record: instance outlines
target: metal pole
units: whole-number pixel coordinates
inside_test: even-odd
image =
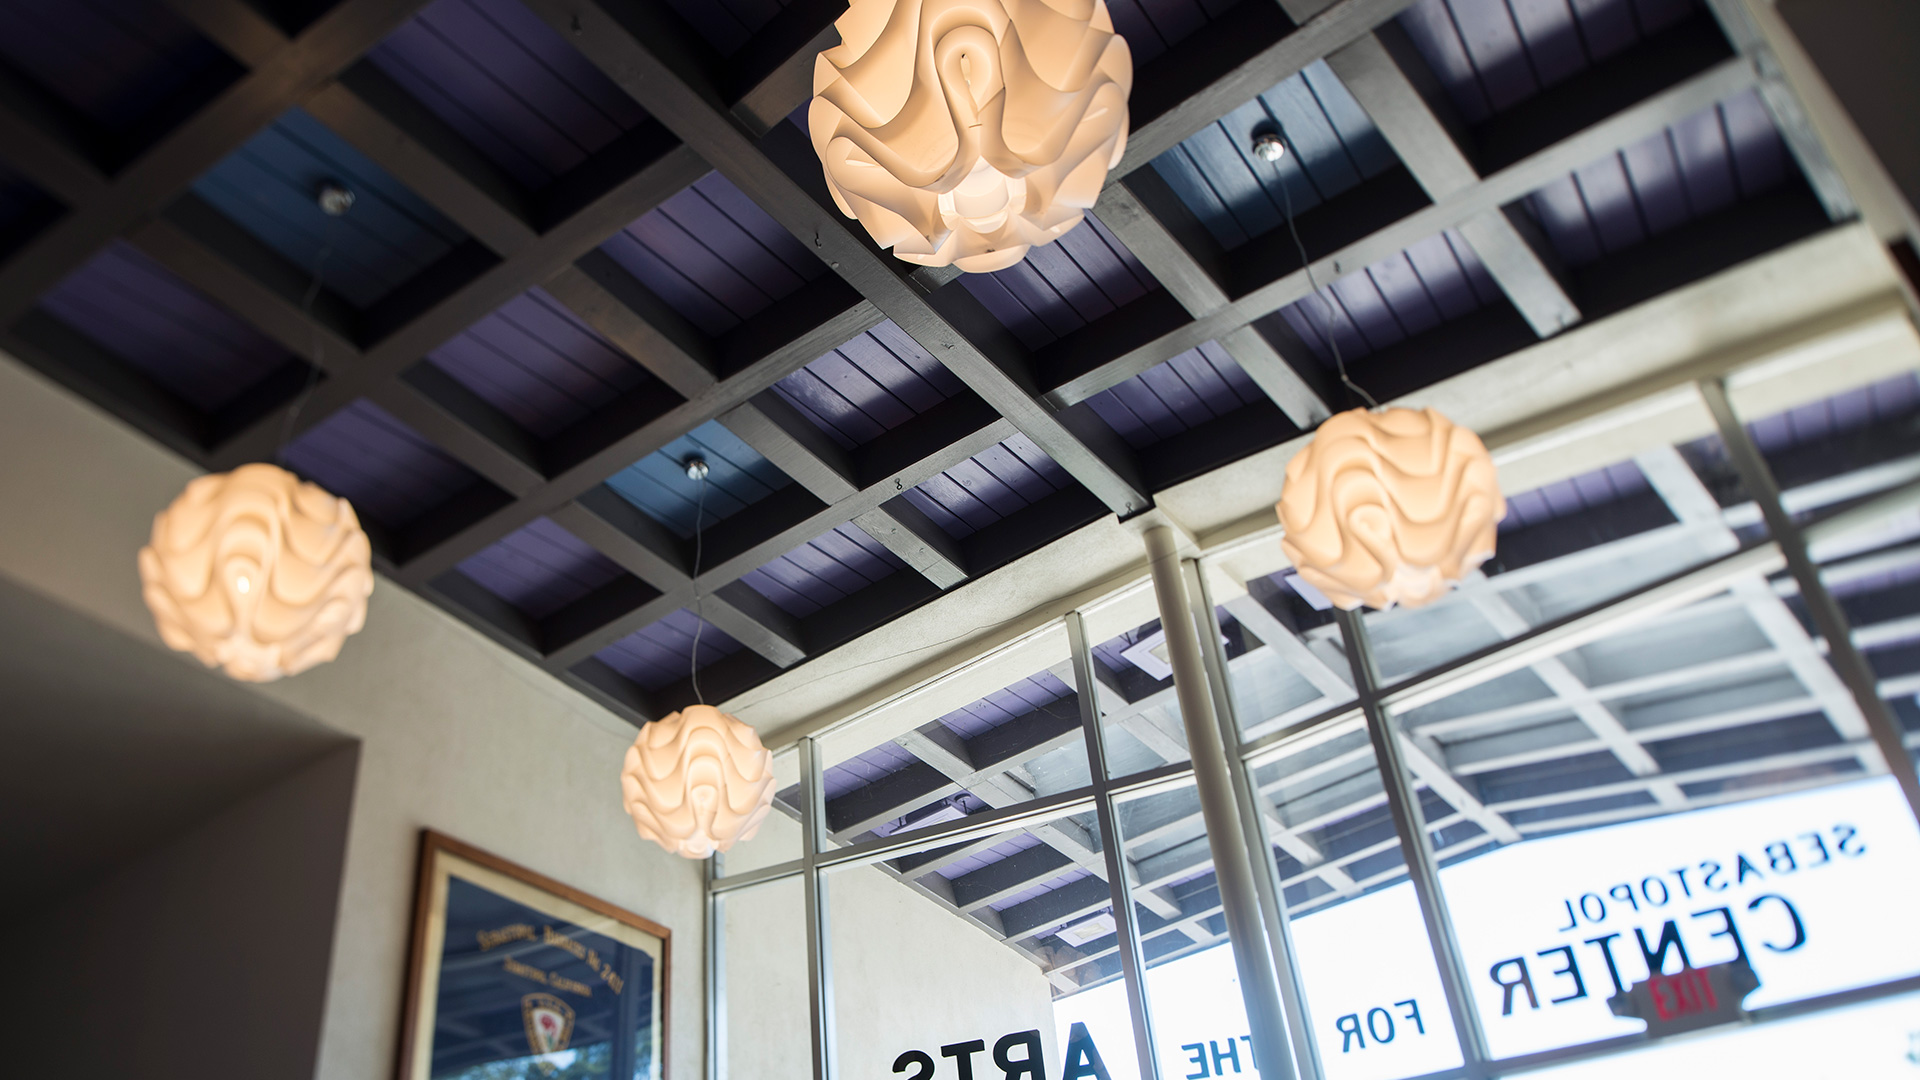
[[[1323,1080],[1322,1072],[1300,972],[1294,961],[1290,922],[1277,880],[1277,869],[1261,803],[1243,758],[1237,751],[1229,753],[1229,772],[1247,831],[1249,854],[1258,867],[1255,881],[1287,1019],[1295,1062],[1302,1080]],[[1218,632],[1202,634],[1203,654],[1224,745],[1235,748],[1240,745],[1240,727],[1232,695],[1227,659]],[[1216,621],[1216,609],[1206,575],[1198,562],[1186,561],[1185,572],[1196,624],[1204,627]]]
[[[813,1080],[833,1080],[837,1071],[830,926],[827,887],[818,864],[826,839],[826,816],[822,769],[815,740],[811,736],[801,738],[798,749],[803,788],[803,877],[808,944],[808,964]]]
[[[1751,497],[1757,502],[1772,536],[1798,586],[1813,623],[1827,643],[1829,661],[1858,704],[1871,734],[1916,818],[1920,821],[1920,781],[1898,722],[1879,695],[1877,677],[1855,645],[1845,613],[1826,588],[1803,534],[1782,503],[1780,490],[1762,454],[1734,412],[1723,379],[1702,380],[1698,387],[1714,418],[1729,457]]]
[[[1096,790],[1096,808],[1103,857],[1108,878],[1122,972],[1132,1024],[1139,1071],[1142,1080],[1158,1080],[1159,1074],[1153,1047],[1150,1013],[1147,1004],[1137,911],[1130,893],[1130,880],[1111,796],[1103,730],[1097,696],[1097,681],[1081,615],[1076,610],[1065,617],[1092,784]]]
[[[1410,879],[1414,887],[1466,1069],[1470,1075],[1479,1075],[1489,1055],[1456,941],[1423,816],[1413,792],[1400,747],[1391,722],[1379,700],[1370,648],[1362,621],[1350,612],[1336,610],[1355,684],[1363,708],[1378,767]]]
[[[1173,674],[1220,895],[1250,1025],[1254,1055],[1266,1080],[1295,1080],[1296,1074],[1287,1043],[1285,1016],[1260,907],[1255,875],[1201,656],[1201,650],[1171,528],[1155,525],[1144,533],[1153,582]]]
[[[705,918],[705,941],[707,1022],[706,1027],[707,1047],[706,1080],[727,1080],[727,1068],[725,937],[725,898],[712,890],[713,883],[724,874],[724,855],[716,851],[705,863],[705,883],[707,887]]]

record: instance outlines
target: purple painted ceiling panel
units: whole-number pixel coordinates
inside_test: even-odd
[[[1022,832],[983,851],[955,861],[937,869],[937,873],[950,880],[956,879],[966,874],[1001,861],[1018,853],[1040,845],[1042,841],[1030,833]]]
[[[1920,412],[1920,381],[1914,374],[1905,374],[1753,421],[1748,425],[1756,443],[1769,455],[1778,454],[1796,447],[1823,440],[1871,425],[1889,422]]]
[[[834,799],[884,778],[914,764],[919,759],[893,742],[885,742],[843,762],[831,765],[823,770],[823,790],[827,799]]]
[[[547,439],[621,395],[651,380],[644,370],[543,291],[536,288],[512,301],[428,355],[427,359],[533,434]]]
[[[597,658],[649,692],[688,678],[697,633],[701,668],[739,651],[740,644],[713,625],[695,617],[691,610],[681,609],[663,619],[628,636],[596,653]]]
[[[1089,407],[1132,447],[1139,449],[1266,398],[1242,368],[1216,342],[1208,342],[1090,398]]]
[[[826,266],[718,172],[709,174],[635,222],[604,244],[602,249],[701,330],[717,337],[825,272]]]
[[[1647,490],[1649,486],[1645,476],[1632,461],[1618,463],[1584,474],[1507,497],[1508,515],[1499,525],[1500,532],[1507,532],[1574,515]]]
[[[1676,23],[1698,8],[1691,0],[1522,0],[1420,0],[1399,18],[1468,123],[1476,124]]]
[[[0,0],[0,58],[93,122],[110,131],[126,131],[165,105],[205,71],[232,65],[219,50],[158,0]]]
[[[1091,215],[1053,244],[1034,247],[1021,263],[996,273],[963,275],[960,283],[1030,348],[1037,349],[1160,287],[1145,268],[1099,220]]]
[[[292,358],[289,353],[126,242],[117,240],[41,298],[41,309],[95,341],[201,411],[213,412]]]
[[[615,563],[544,516],[459,564],[459,569],[471,579],[533,619],[541,619],[622,576],[624,572]]]
[[[710,44],[724,56],[731,56],[786,6],[788,0],[668,0],[669,4]]]
[[[1127,40],[1136,67],[1166,52],[1168,48],[1199,30],[1234,4],[1237,0],[1108,0],[1109,11],[1116,31]]]
[[[960,392],[964,384],[889,320],[827,354],[777,383],[774,390],[848,450],[855,448]]]
[[[1778,186],[1793,174],[1785,147],[1756,92],[1750,91],[1686,119],[1662,132],[1581,169],[1530,195],[1524,203],[1543,227],[1564,263],[1581,266],[1640,243],[1648,238]]]
[[[1019,719],[1072,695],[1074,691],[1050,672],[1042,672],[1034,676],[1020,680],[977,701],[940,717],[937,722],[965,740]]]
[[[392,529],[402,528],[429,510],[481,482],[478,476],[446,455],[426,439],[372,403],[362,399],[315,425],[284,449],[281,456],[289,469],[350,501],[359,515]]]
[[[1443,323],[1461,317],[1502,299],[1502,294],[1471,247],[1457,233],[1450,231],[1426,239],[1397,255],[1339,279],[1327,287],[1284,308],[1279,314],[1317,357],[1331,367],[1335,362],[1327,331],[1338,343],[1341,360],[1352,361]]]
[[[850,522],[791,551],[742,577],[742,581],[795,618],[804,618],[904,568],[904,562],[859,527]]]
[[[905,497],[955,539],[962,539],[1074,483],[1061,467],[1024,435],[1017,435],[906,492]]]
[[[515,0],[437,0],[369,53],[368,59],[526,188],[537,189],[569,171],[645,119],[645,111],[541,19]]]
[[[1039,897],[1075,882],[1092,876],[1090,872],[1082,868],[1076,869],[1014,893],[993,902],[990,906],[996,911],[1003,911],[1013,906]]]
[[[605,481],[609,488],[684,539],[693,536],[697,524],[707,529],[790,483],[791,479],[717,421],[709,421]],[[710,471],[703,485],[687,478],[684,463],[695,456],[707,461]]]

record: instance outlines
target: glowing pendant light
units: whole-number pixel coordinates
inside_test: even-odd
[[[1480,437],[1431,409],[1394,408],[1375,413],[1360,408],[1334,416],[1321,425],[1310,444],[1289,462],[1277,512],[1285,531],[1281,546],[1304,580],[1321,590],[1336,606],[1349,611],[1363,604],[1382,610],[1397,603],[1415,608],[1432,602],[1494,554],[1497,523],[1507,514],[1495,466]]]
[[[836,23],[844,44],[818,54],[808,126],[835,201],[846,216],[858,218],[877,243],[905,261],[981,273],[1019,263],[1031,246],[1050,243],[1079,223],[1125,150],[1132,68],[1127,42],[1116,34],[1104,0],[854,0]]]
[[[350,504],[272,464],[249,464],[229,473],[199,477],[155,519],[150,543],[138,555],[144,597],[165,643],[241,681],[268,682],[336,658],[346,638],[363,627],[373,582],[370,544]]]
[[[731,849],[738,841],[752,838],[770,810],[775,791],[772,757],[753,728],[711,706],[698,704],[644,725],[626,754],[621,776],[623,801],[640,834],[671,853],[695,859]]]

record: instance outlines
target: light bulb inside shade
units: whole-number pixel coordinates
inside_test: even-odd
[[[236,583],[237,590],[240,594],[244,595],[249,593],[251,584],[249,578],[243,575],[237,578]]]
[[[1128,44],[1116,34],[1104,0],[854,0],[836,23],[844,43],[818,55],[808,126],[831,192],[842,212],[860,221],[877,242],[908,262],[986,273],[1016,264],[1032,246],[1051,242],[1079,223],[1125,151],[1132,70]]]

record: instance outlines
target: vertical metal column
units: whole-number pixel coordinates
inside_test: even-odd
[[[1827,642],[1829,661],[1862,710],[1870,733],[1909,804],[1910,810],[1920,821],[1920,779],[1898,723],[1879,695],[1877,677],[1854,643],[1845,613],[1826,588],[1803,535],[1782,503],[1780,490],[1762,454],[1734,412],[1723,379],[1702,380],[1698,387],[1714,418],[1726,450],[1749,495],[1758,503],[1773,540],[1784,556],[1817,630]]]
[[[1130,880],[1112,799],[1108,791],[1109,777],[1103,728],[1097,696],[1097,680],[1081,614],[1075,610],[1065,617],[1091,778],[1096,794],[1096,808],[1102,851],[1108,878],[1122,972],[1133,1029],[1139,1073],[1143,1080],[1158,1080],[1157,1063],[1153,1049],[1150,1015],[1147,1005],[1137,911],[1130,893]]]
[[[817,861],[826,844],[827,830],[822,768],[815,739],[809,735],[799,740],[799,764],[803,787],[803,880],[805,895],[813,1080],[833,1080],[837,1072],[830,925],[827,888]]]
[[[1273,967],[1247,842],[1203,665],[1199,641],[1171,528],[1158,526],[1147,529],[1144,538],[1186,735],[1218,886],[1250,1024],[1254,1054],[1266,1080],[1295,1080],[1295,1070],[1288,1048],[1284,1009]]]
[[[1260,795],[1238,750],[1241,730],[1231,691],[1231,677],[1218,632],[1202,633],[1202,651],[1223,742],[1228,749],[1229,773],[1247,832],[1249,855],[1256,867],[1255,881],[1286,1016],[1294,1058],[1301,1080],[1322,1080],[1323,1075],[1298,967],[1294,962],[1290,923],[1278,881],[1271,840],[1266,833]],[[1183,565],[1196,625],[1210,628],[1216,624],[1216,606],[1201,564],[1190,560]]]
[[[724,1080],[727,1076],[725,929],[725,897],[712,891],[712,884],[724,874],[724,854],[716,852],[705,861],[704,883],[708,892],[705,898],[706,1028],[706,1080]]]
[[[1355,686],[1358,691],[1385,792],[1411,882],[1415,890],[1464,1061],[1471,1075],[1477,1075],[1490,1056],[1467,979],[1422,813],[1413,792],[1398,739],[1391,722],[1379,700],[1373,661],[1364,625],[1354,613],[1335,610],[1344,639]]]

